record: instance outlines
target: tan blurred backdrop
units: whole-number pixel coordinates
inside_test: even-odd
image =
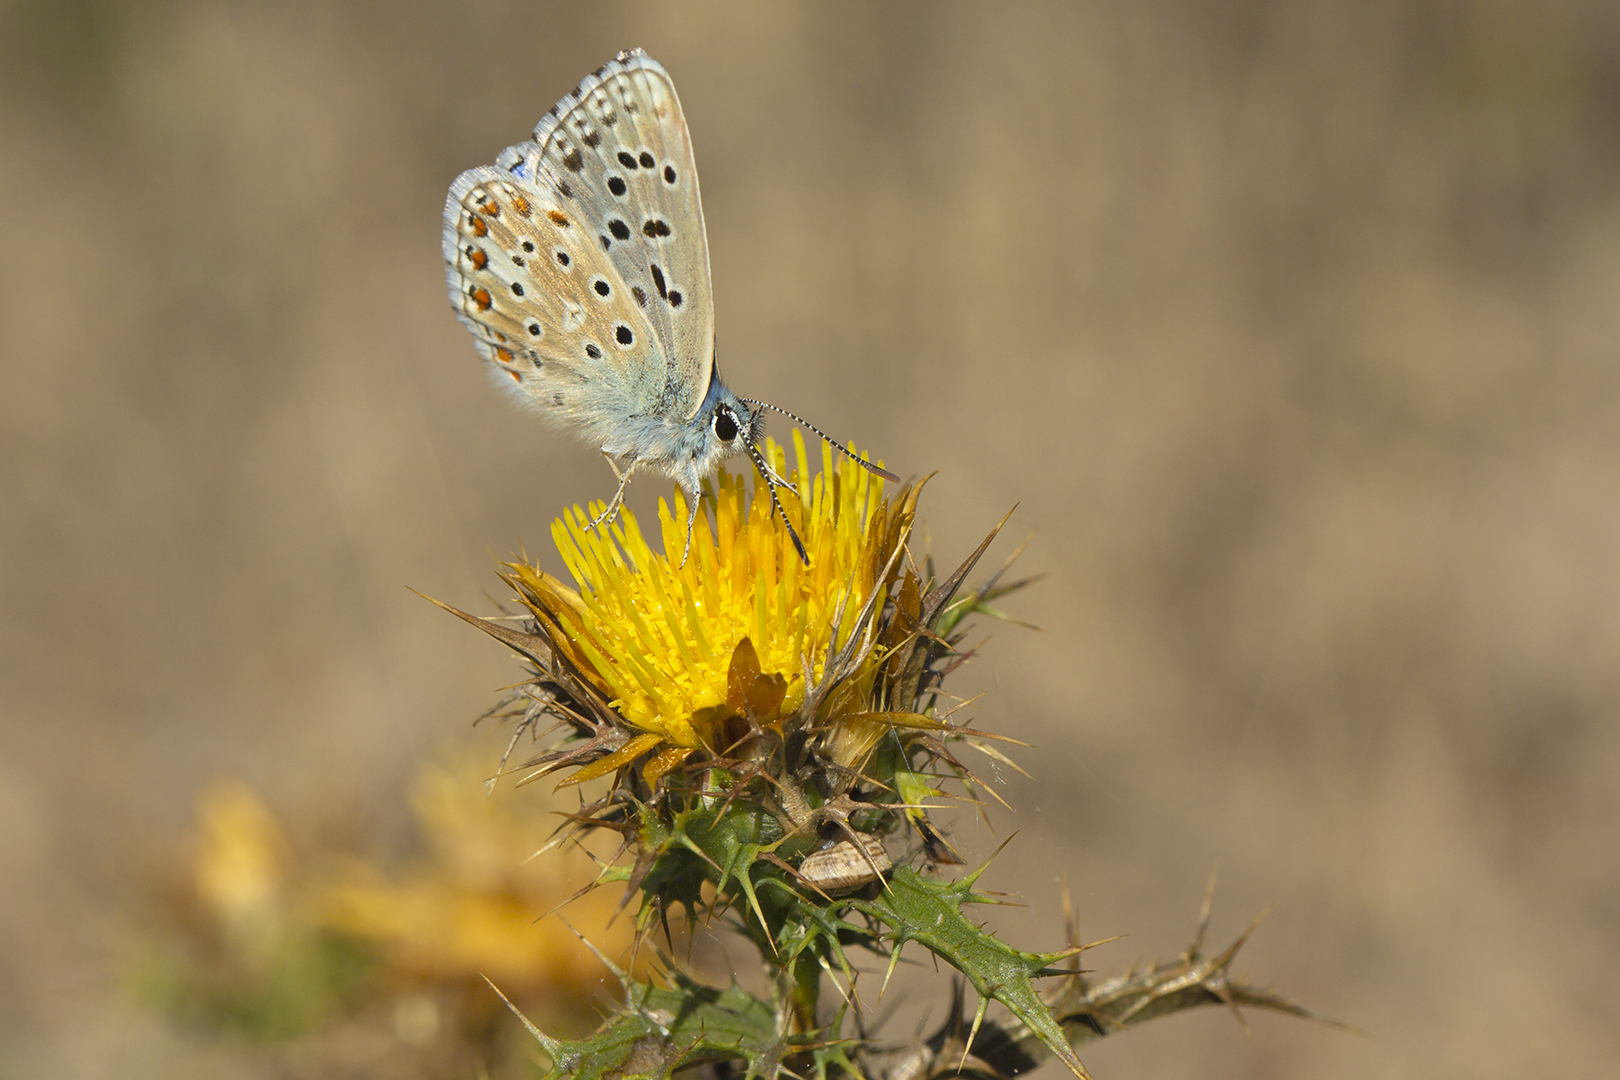
[[[148,862],[183,834],[197,789],[219,774],[246,776],[284,813],[332,813],[384,846],[401,829],[404,778],[435,747],[502,743],[466,724],[516,672],[502,650],[413,597],[406,586],[476,610],[500,589],[491,568],[521,546],[556,570],[547,523],[564,504],[609,493],[602,459],[520,414],[492,391],[445,299],[439,248],[441,203],[451,178],[521,138],[552,102],[618,49],[640,44],[673,72],[695,139],[710,233],[722,367],[730,383],[869,447],[904,474],[939,470],[923,504],[932,550],[956,560],[1015,502],[1012,537],[1036,533],[1023,565],[1047,578],[1008,606],[1045,632],[1002,628],[962,685],[987,691],[973,722],[1035,742],[991,834],[966,819],[956,837],[974,855],[1022,830],[986,882],[1028,903],[994,915],[1018,945],[1057,945],[1060,875],[1071,883],[1085,937],[1131,936],[1088,957],[1101,970],[1180,950],[1211,866],[1220,866],[1213,932],[1222,940],[1274,905],[1239,969],[1375,1035],[1371,1041],[1261,1015],[1250,1036],[1218,1010],[1157,1023],[1089,1050],[1097,1077],[1601,1076],[1620,1059],[1620,396],[1620,10],[1609,0],[1453,2],[646,5],[222,3],[14,0],[0,6],[0,589],[0,1077],[263,1076],[253,1053],[188,1042],[120,998],[118,964]],[[924,983],[890,1021],[896,1038],[944,1008],[942,983]],[[631,505],[645,511],[663,486],[642,480]]]

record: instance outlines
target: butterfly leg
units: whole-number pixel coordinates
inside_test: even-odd
[[[685,492],[688,505],[688,525],[685,545],[680,567],[684,567],[689,556],[695,522],[700,502],[702,491],[700,487],[695,487],[689,491]]]
[[[622,471],[614,456],[604,451],[604,455],[619,483],[618,487],[611,501],[601,514],[587,526],[587,531],[592,530],[605,523],[614,520],[622,507],[624,494],[631,480],[636,464],[633,459]]]

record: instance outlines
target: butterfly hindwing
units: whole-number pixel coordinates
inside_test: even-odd
[[[507,378],[500,379],[549,416],[581,427],[594,439],[612,441],[603,419],[625,409],[655,406],[660,387],[644,373],[668,368],[657,335],[591,232],[555,190],[546,190],[544,174],[531,180],[496,166],[468,170],[453,184],[446,208],[445,245],[451,303],[474,336],[482,355]]]

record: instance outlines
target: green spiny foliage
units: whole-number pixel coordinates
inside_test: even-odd
[[[1049,1051],[1080,1077],[1088,1076],[1060,1026],[1036,992],[1033,981],[1036,976],[1066,974],[1051,967],[1080,949],[1054,953],[1028,953],[1012,948],[966,918],[960,908],[967,903],[994,903],[994,899],[973,892],[972,886],[988,866],[987,862],[959,883],[924,877],[908,867],[897,867],[884,890],[868,900],[855,901],[853,907],[889,926],[892,945],[889,973],[893,972],[906,942],[915,941],[963,973],[982,999],[973,1026],[981,1025],[990,1000],[995,999],[1041,1039]]]
[[[571,1077],[586,1080],[669,1077],[677,1069],[719,1060],[779,1061],[787,1044],[778,1034],[775,1012],[769,1004],[735,986],[725,989],[703,986],[677,973],[668,988],[632,980],[618,971],[624,992],[623,1008],[587,1039],[569,1040],[550,1037],[525,1019],[525,1024],[551,1060],[547,1078]]]

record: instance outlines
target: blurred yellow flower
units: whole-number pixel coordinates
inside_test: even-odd
[[[430,856],[408,872],[389,877],[370,864],[355,862],[337,879],[313,890],[315,916],[326,928],[377,943],[394,969],[412,977],[432,980],[492,978],[510,993],[541,992],[587,999],[606,972],[563,920],[541,918],[595,878],[598,867],[574,844],[535,855],[548,830],[543,813],[553,807],[535,805],[535,797],[508,792],[490,795],[470,769],[426,768],[416,783],[411,803]],[[590,892],[566,908],[567,922],[610,957],[628,948],[631,932],[628,921],[609,927],[617,901],[603,892]]]
[[[599,868],[577,843],[539,852],[555,824],[547,818],[563,806],[540,791],[486,793],[483,769],[471,762],[424,767],[412,788],[412,806],[424,852],[402,871],[321,848],[291,845],[273,814],[249,786],[237,780],[217,780],[200,794],[183,886],[174,895],[176,920],[168,939],[135,957],[131,989],[180,1020],[277,1039],[308,1035],[379,1000],[395,1004],[403,1028],[421,1034],[440,1021],[435,1000],[459,1001],[487,975],[540,1014],[570,1026],[588,1020],[587,1005],[610,973],[561,919],[541,919],[594,879]],[[628,952],[633,931],[629,918],[610,925],[616,904],[605,892],[592,892],[570,903],[563,914],[589,942],[614,959]],[[482,1039],[474,1009],[455,1038]]]
[[[288,855],[285,839],[275,818],[250,787],[238,780],[219,780],[208,786],[198,798],[196,851],[192,875],[199,898],[228,923],[259,918],[279,908],[285,883]]]

